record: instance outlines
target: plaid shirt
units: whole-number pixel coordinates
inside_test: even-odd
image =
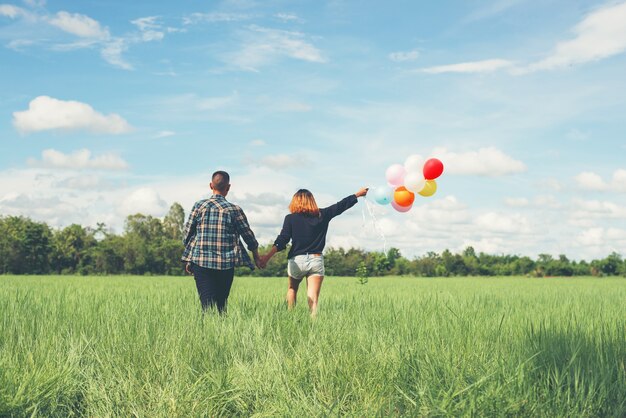
[[[249,251],[253,251],[258,248],[258,243],[243,211],[240,207],[229,202],[223,196],[215,194],[210,198],[196,202],[190,214],[183,233],[183,242],[185,249],[181,261],[191,262],[202,267],[220,270],[224,270],[244,265],[254,269],[254,265],[239,238],[241,235],[248,246]]]

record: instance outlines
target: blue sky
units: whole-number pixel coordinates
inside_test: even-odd
[[[75,2],[28,0],[0,4],[0,213],[26,215],[60,227],[75,222],[90,226],[102,221],[120,233],[125,216],[138,211],[161,217],[175,200],[187,208],[206,194],[210,173],[220,168],[232,172],[232,200],[244,208],[261,241],[268,242],[277,234],[290,196],[300,187],[310,188],[324,206],[362,187],[385,184],[385,168],[414,154],[439,157],[447,166],[435,197],[418,199],[410,213],[398,214],[388,207],[372,206],[377,222],[373,223],[364,202],[333,223],[329,245],[378,249],[393,245],[409,256],[472,245],[479,251],[536,255],[544,252],[580,258],[599,257],[626,247],[626,2],[496,0],[456,2],[257,1],[173,2]]]

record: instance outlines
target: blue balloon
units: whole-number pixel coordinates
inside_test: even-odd
[[[390,188],[385,186],[380,186],[375,189],[373,195],[374,199],[378,204],[382,205],[386,205],[390,204],[393,200],[393,195],[394,191]]]

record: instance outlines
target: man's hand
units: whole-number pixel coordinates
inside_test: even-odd
[[[358,198],[359,197],[367,196],[366,195],[368,192],[369,188],[362,188],[356,194],[355,192],[355,196]]]
[[[191,270],[191,263],[186,263],[185,268],[185,270],[188,274],[193,275],[193,272]]]
[[[265,265],[263,263],[263,258],[259,256],[258,252],[255,251],[253,254],[255,264],[257,268],[261,269],[265,268]]]

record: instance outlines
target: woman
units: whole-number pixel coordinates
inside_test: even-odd
[[[298,190],[293,197],[289,207],[290,213],[285,217],[282,229],[269,253],[262,258],[261,262],[263,266],[269,261],[276,252],[284,250],[291,239],[292,245],[288,255],[288,267],[289,285],[286,298],[290,310],[295,305],[298,288],[302,278],[307,277],[307,292],[309,307],[312,316],[316,315],[319,295],[325,272],[323,256],[323,251],[330,221],[357,203],[357,198],[367,195],[368,189],[364,188],[327,208],[319,209],[312,193],[305,189]]]

